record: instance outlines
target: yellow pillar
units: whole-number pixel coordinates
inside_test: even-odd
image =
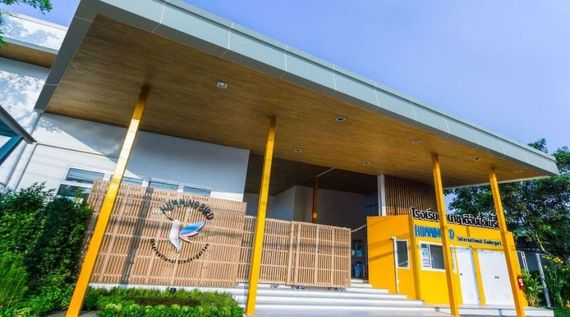
[[[145,86],[141,91],[133,113],[119,157],[106,194],[102,204],[98,218],[86,252],[83,261],[77,282],[68,309],[66,313],[66,317],[76,317],[80,314],[84,298],[99,252],[102,242],[120,186],[133,146],[148,96],[149,87]]]
[[[421,301],[421,276],[420,272],[421,268],[420,254],[421,250],[415,235],[415,228],[413,218],[414,217],[410,214],[408,219],[409,223],[410,231],[409,229],[410,235],[410,247],[409,247],[412,263],[411,268],[413,271],[415,290],[415,298]]]
[[[265,224],[265,220],[268,198],[272,160],[274,147],[276,119],[271,117],[265,148],[263,168],[259,195],[258,208],[255,227],[251,261],[248,284],[248,292],[245,313],[248,316],[253,316],[255,312],[256,297],[261,264]]]
[[[452,255],[451,255],[449,231],[446,214],[446,208],[444,200],[443,185],[442,183],[440,165],[438,155],[435,153],[432,157],[432,165],[435,191],[440,228],[442,240],[442,245],[445,269],[448,291],[450,306],[450,313],[455,316],[459,316],[459,310],[457,296],[456,297],[458,287],[454,282],[452,263]]]
[[[518,317],[524,317],[525,315],[522,297],[523,296],[522,291],[519,290],[518,285],[517,277],[516,252],[511,251],[515,249],[515,245],[511,245],[506,226],[506,223],[496,175],[494,168],[492,168],[489,173],[490,184],[493,196],[494,205],[497,219],[504,253],[507,265],[509,276],[510,284],[517,314]]]
[[[472,255],[475,272],[477,287],[479,298],[479,304],[482,305],[486,305],[486,298],[485,296],[483,284],[481,270],[478,253],[478,249],[476,248],[472,248],[471,251],[472,251]]]
[[[318,217],[318,176],[316,176],[315,175],[313,184],[312,201],[312,223],[317,223]]]

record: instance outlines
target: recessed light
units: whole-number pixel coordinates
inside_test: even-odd
[[[515,175],[516,174],[519,174],[523,172],[523,170],[521,169],[517,170],[514,170]]]
[[[366,161],[364,161],[363,160],[362,165],[370,165],[370,162]]]
[[[335,120],[337,120],[335,121],[341,123],[346,121],[346,117],[341,115],[337,116]]]
[[[216,85],[217,88],[223,89],[227,89],[228,85],[228,83],[222,81],[218,81]]]
[[[412,139],[411,142],[413,144],[418,144],[422,142],[422,140],[418,138],[414,138],[416,139]]]
[[[303,152],[303,148],[295,148],[294,151],[295,153],[299,153]]]
[[[473,160],[476,161],[480,161],[481,159],[481,157],[474,157]]]

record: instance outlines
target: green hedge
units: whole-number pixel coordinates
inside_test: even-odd
[[[52,312],[67,309],[77,274],[82,247],[91,213],[87,206],[64,198],[55,198],[52,190],[47,190],[41,185],[35,185],[17,192],[0,193],[0,317],[29,317],[44,316]],[[230,295],[209,292],[189,291],[165,291],[138,289],[115,288],[110,290],[98,289],[89,289],[84,304],[86,310],[97,310],[99,316],[172,316],[235,317],[242,316],[243,311]]]
[[[100,289],[89,289],[84,304],[84,310],[94,310],[98,311],[98,316],[171,316],[230,317],[241,317],[243,314],[243,310],[231,296],[227,294],[211,292],[203,292],[196,290],[189,291],[179,290],[174,292],[169,290],[164,291],[144,289],[124,288],[114,288],[110,290]]]

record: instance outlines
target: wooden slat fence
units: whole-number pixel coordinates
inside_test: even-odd
[[[350,229],[338,227],[299,222],[284,221],[267,218],[265,226],[264,247],[262,257],[262,263],[260,277],[260,283],[307,286],[345,288],[350,286],[351,261],[350,246],[351,233]],[[256,218],[246,215],[240,257],[240,266],[238,270],[238,281],[243,282],[247,281],[251,254],[251,242],[253,238],[253,230]]]
[[[117,284],[230,287],[239,282],[245,282],[248,278],[255,217],[245,216],[245,203],[192,195],[131,185],[122,185],[120,189],[95,267],[91,282]],[[349,229],[308,223],[267,219],[260,277],[260,283],[324,287],[350,287],[350,245],[351,233]],[[178,254],[168,238],[172,223],[160,210],[168,201],[192,199],[210,206],[215,218],[208,220],[203,230],[187,242],[181,241],[181,250]],[[109,182],[99,181],[94,184],[88,202],[94,213],[90,223],[90,231],[93,228]],[[202,214],[179,205],[169,215],[183,223],[188,223],[205,220]],[[187,261],[202,251],[208,245],[197,260]]]

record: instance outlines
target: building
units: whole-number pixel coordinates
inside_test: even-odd
[[[370,231],[371,223],[407,218],[411,207],[445,213],[442,188],[491,183],[495,191],[499,228],[489,235],[500,240],[503,251],[514,248],[504,227],[497,183],[554,175],[558,173],[553,157],[443,113],[364,78],[179,1],[83,0],[68,30],[25,17],[10,17],[5,32],[9,44],[0,50],[0,102],[31,134],[37,143],[19,146],[1,168],[2,182],[9,188],[23,188],[39,181],[70,199],[87,199],[99,215],[93,222],[93,233],[69,313],[77,314],[88,282],[161,286],[225,286],[248,281],[247,314],[254,313],[258,283],[349,288],[351,275],[385,283],[384,267],[372,257],[377,251],[370,238],[387,240],[393,233]],[[442,248],[433,248],[443,262],[441,274],[449,290],[438,304],[451,305],[451,312],[456,315],[460,285],[451,268],[456,252],[451,252],[449,232],[442,230]],[[515,282],[519,264],[512,257],[504,264],[508,269],[503,286],[510,290],[519,316],[525,301]],[[423,246],[411,242],[413,228],[408,226],[400,234],[408,238],[409,254],[417,257]],[[184,223],[194,221],[193,238],[176,231],[178,217]],[[440,217],[441,228],[448,228],[446,217]],[[416,293],[405,293],[411,298],[424,299]],[[203,228],[208,234],[196,235]]]

